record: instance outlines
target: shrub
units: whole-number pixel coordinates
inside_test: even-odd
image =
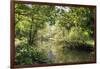
[[[89,44],[77,41],[68,41],[70,42],[66,41],[65,44],[64,48],[73,50],[80,51],[90,52],[93,51],[93,46],[89,45]]]
[[[36,64],[49,63],[47,56],[45,52],[39,50],[38,47],[33,47],[26,44],[23,44],[23,42],[20,46],[16,47],[16,55],[15,59],[16,57],[15,63],[16,61],[16,65],[30,64]]]

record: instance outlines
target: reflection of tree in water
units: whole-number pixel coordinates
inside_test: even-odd
[[[52,26],[49,24],[47,24],[48,32],[47,31],[48,37],[48,44],[49,42],[48,49],[48,58],[52,60],[54,59],[54,54],[52,50],[52,45],[53,47],[52,42],[52,38],[53,40],[52,35]]]

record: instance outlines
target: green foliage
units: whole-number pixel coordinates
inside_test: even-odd
[[[59,6],[43,5],[33,4],[35,5],[29,4],[15,4],[15,37],[16,55],[16,61],[15,61],[17,65],[32,64],[52,63],[57,62],[51,59],[48,59],[48,51],[50,50],[56,52],[58,51],[56,51],[58,48],[61,54],[61,48],[65,47],[64,51],[67,51],[67,49],[77,49],[84,50],[86,51],[91,50],[91,46],[93,49],[94,42],[93,38],[94,34],[94,26],[93,28],[94,22],[94,16],[95,10],[94,8],[84,7],[75,7]],[[58,57],[55,58],[59,58],[59,55]],[[64,58],[66,58],[65,56]],[[86,48],[88,49],[85,49]],[[71,56],[72,58],[72,55]],[[60,63],[60,60],[59,61]]]
[[[89,33],[86,31],[82,31],[81,28],[76,27],[78,28],[76,28],[75,27],[71,28],[71,31],[69,33],[69,35],[68,39],[71,40],[78,40],[82,42],[83,41],[85,41],[89,39]]]
[[[17,65],[31,64],[40,64],[43,63],[41,64],[45,63],[49,63],[49,59],[47,57],[45,52],[39,50],[38,48],[32,47],[24,43],[23,42],[20,46],[16,47],[16,61],[15,61]]]

